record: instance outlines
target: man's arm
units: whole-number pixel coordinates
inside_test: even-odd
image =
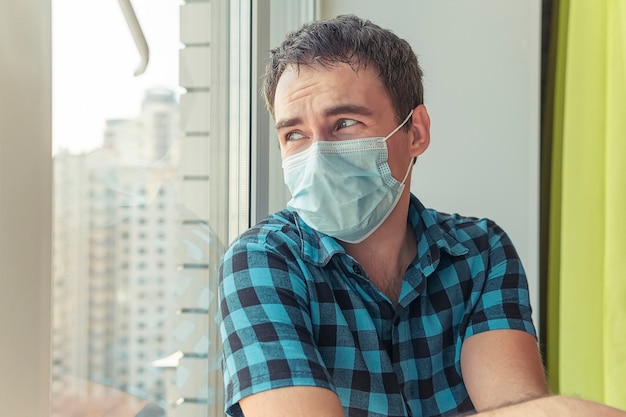
[[[344,417],[344,411],[336,394],[328,389],[308,386],[306,387],[300,387],[294,386],[269,390],[243,398],[239,403],[245,417],[340,417]]]
[[[286,234],[261,232],[248,232],[231,246],[225,256],[220,271],[219,298],[220,302],[219,319],[224,358],[223,360],[227,411],[237,415],[240,407],[246,417],[275,416],[312,416],[321,411],[321,416],[342,417],[344,413],[336,394],[330,389],[332,382],[315,344],[309,309],[306,280],[292,250],[298,247]],[[265,227],[274,233],[281,225],[272,224]]]
[[[337,396],[328,389],[314,387],[286,387],[263,392],[244,398],[239,402],[245,417],[345,417]],[[626,412],[594,402],[563,396],[548,396],[480,413],[476,416],[487,417],[626,417]]]
[[[626,412],[600,404],[571,397],[549,396],[535,339],[531,334],[513,330],[497,330],[477,334],[465,340],[461,355],[461,364],[466,385],[480,416],[487,417],[626,417]],[[285,387],[266,391],[243,398],[239,403],[245,417],[344,417],[344,412],[336,394],[328,389],[316,387]]]
[[[597,403],[572,397],[549,395],[535,338],[531,334],[514,330],[496,330],[481,333],[471,336],[462,344],[461,363],[463,378],[473,403],[480,416],[489,417],[596,417],[626,417],[626,412]]]
[[[461,367],[463,379],[471,399],[477,411],[489,410],[547,395],[549,394],[535,337],[531,334],[516,330],[496,330],[479,333],[471,336],[464,341],[461,352]]]
[[[530,416],[535,417],[626,417],[626,412],[608,406],[593,402],[571,397],[559,396],[549,396],[485,412],[477,414],[482,417],[526,417]]]

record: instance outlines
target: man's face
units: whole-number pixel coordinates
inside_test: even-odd
[[[279,79],[276,90],[274,107],[277,134],[283,159],[306,149],[315,141],[327,141],[386,136],[396,128],[398,123],[390,98],[376,71],[370,67],[356,71],[347,64],[338,64],[331,68],[325,68],[319,65],[311,66],[301,66],[299,71],[292,67],[288,67]],[[401,129],[386,141],[389,153],[388,161],[394,177],[402,179],[410,161],[409,140],[405,131]]]

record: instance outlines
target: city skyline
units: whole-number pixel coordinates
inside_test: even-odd
[[[54,242],[52,388],[55,417],[80,417],[84,411],[102,403],[101,395],[117,395],[121,407],[138,407],[137,399],[154,411],[161,408],[163,416],[191,416],[196,414],[176,414],[173,408],[184,387],[191,385],[196,397],[206,397],[209,391],[207,376],[218,369],[208,361],[210,346],[218,347],[206,330],[194,331],[207,317],[212,294],[205,277],[209,254],[204,248],[211,238],[208,226],[194,220],[194,214],[179,204],[179,176],[176,143],[180,138],[178,103],[174,91],[161,89],[146,90],[138,118],[107,120],[102,147],[78,154],[60,152],[55,157],[55,237]],[[183,364],[191,358],[193,367],[204,364],[196,373],[204,376],[199,379]],[[74,396],[82,398],[77,404]],[[125,393],[136,399],[131,401]]]

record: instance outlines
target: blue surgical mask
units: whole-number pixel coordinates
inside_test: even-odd
[[[406,123],[412,115],[412,110],[405,120],[387,136],[383,137],[329,141],[315,141],[305,150],[284,159],[282,165],[284,173],[284,180],[291,193],[292,197],[288,204],[309,226],[318,231],[348,243],[359,243],[371,235],[387,218],[399,201],[412,164],[412,159],[401,182],[393,178],[388,162],[388,151],[386,141]]]

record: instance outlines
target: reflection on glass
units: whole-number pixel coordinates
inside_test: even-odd
[[[55,188],[55,265],[53,283],[53,382],[53,411],[58,409],[58,415],[97,415],[100,407],[119,407],[120,414],[135,415],[144,406],[167,408],[168,370],[172,364],[160,360],[177,351],[179,343],[173,335],[181,337],[180,323],[177,323],[178,291],[177,247],[180,243],[179,212],[176,196],[177,155],[176,142],[179,137],[178,104],[174,91],[162,89],[147,90],[138,118],[107,120],[102,146],[85,153],[73,154],[62,150],[54,156]]]
[[[51,415],[61,417],[192,417],[207,416],[210,402],[219,410],[223,409],[221,390],[209,376],[220,374],[219,352],[214,321],[215,291],[209,285],[216,271],[224,246],[211,230],[205,209],[208,194],[207,153],[208,134],[204,100],[207,95],[208,41],[209,1],[182,3],[169,0],[137,0],[133,2],[151,48],[151,62],[144,76],[132,78],[136,54],[117,2],[86,5],[77,0],[57,0],[53,5],[54,43],[54,226]],[[199,130],[197,120],[204,122]]]
[[[231,174],[229,164],[236,160],[247,166],[248,129],[234,143],[228,126],[245,125],[240,108],[229,103],[230,58],[247,63],[249,49],[236,47],[238,38],[251,37],[249,19],[233,14],[233,8],[250,9],[252,4],[242,1],[212,1],[132,0],[150,47],[150,64],[142,77],[132,79],[137,54],[116,2],[86,2],[79,0],[57,0],[53,1],[54,131],[54,242],[52,336],[52,417],[202,417],[223,415],[223,382],[216,314],[218,266],[229,240],[248,226],[231,227],[232,219],[247,219],[249,206],[233,204],[233,196],[248,202],[249,185]],[[271,33],[269,39],[313,18],[314,0],[272,0],[270,13],[257,30]],[[287,201],[274,143],[275,156],[269,158],[270,169],[261,180],[279,185],[268,192],[273,201]],[[241,90],[242,107],[248,108],[257,91]],[[154,74],[174,63],[175,70],[160,78]],[[111,84],[121,70],[126,78]],[[75,142],[65,143],[66,136],[75,136]],[[246,66],[239,75],[247,80]]]

